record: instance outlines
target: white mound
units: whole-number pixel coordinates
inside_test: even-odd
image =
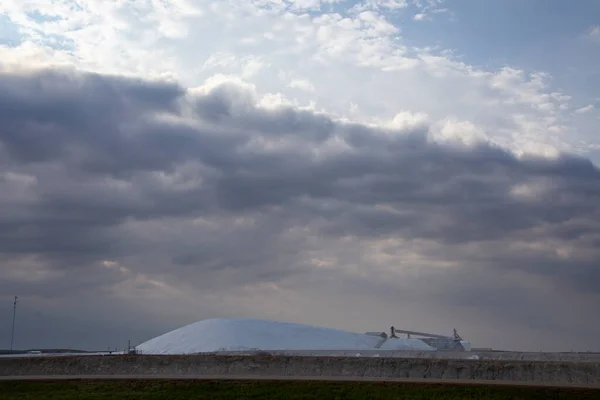
[[[175,330],[150,340],[135,348],[143,354],[183,354],[225,351],[258,350],[364,350],[374,349],[382,338],[361,334],[348,332],[340,330],[292,323],[250,319],[211,319],[200,321]],[[419,339],[395,339],[392,348],[396,350],[435,350]]]
[[[381,350],[405,350],[428,351],[435,350],[435,349],[419,339],[397,338],[389,338],[378,348]]]

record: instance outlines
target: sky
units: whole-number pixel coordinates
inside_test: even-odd
[[[600,37],[600,3],[594,0],[572,2],[553,0],[221,0],[2,0],[0,10],[0,349],[9,347],[14,295],[18,297],[15,348],[52,347],[93,349],[122,348],[198,320],[217,317],[261,318],[310,324],[363,332],[395,328],[451,334],[453,327],[476,347],[537,351],[599,351],[600,319],[595,318],[600,301]]]

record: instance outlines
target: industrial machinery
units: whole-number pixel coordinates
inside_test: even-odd
[[[453,336],[448,336],[423,332],[396,329],[393,325],[390,328],[391,338],[397,338],[397,333],[406,334],[408,339],[412,336],[418,336],[422,341],[438,350],[457,351],[471,351],[471,346],[470,342],[463,340],[458,333],[456,329],[453,330]]]

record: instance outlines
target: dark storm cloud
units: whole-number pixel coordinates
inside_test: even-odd
[[[62,157],[69,151],[67,143],[71,146],[94,146],[97,152],[118,151],[122,139],[119,124],[153,111],[166,111],[174,109],[174,102],[183,93],[182,89],[174,85],[160,84],[116,78],[108,78],[92,74],[80,75],[49,71],[45,71],[34,75],[24,76],[3,74],[0,86],[0,122],[3,128],[2,141],[13,158],[26,162],[49,160]]]
[[[303,212],[295,200],[306,197],[318,200],[337,199],[344,203],[328,213],[328,232],[370,236],[400,234],[454,243],[504,238],[516,232],[548,224],[555,226],[577,218],[599,220],[600,172],[589,161],[566,156],[557,160],[537,159],[520,160],[500,149],[482,145],[472,148],[453,148],[429,142],[423,133],[396,134],[356,125],[344,125],[306,111],[256,109],[248,92],[230,83],[216,88],[209,93],[191,98],[178,86],[90,74],[72,74],[56,71],[46,71],[31,75],[3,75],[1,80],[0,117],[2,144],[11,163],[4,168],[16,169],[34,162],[54,162],[65,169],[31,190],[38,195],[24,220],[4,221],[3,252],[93,252],[94,242],[100,251],[107,251],[106,229],[130,217],[142,219],[224,212],[249,212],[274,206],[289,207],[289,213]],[[282,139],[291,136],[316,147],[335,134],[355,149],[314,159],[306,148],[271,151],[249,146],[253,138]],[[201,164],[203,185],[179,190],[157,188],[154,181],[134,172],[175,171],[180,164],[191,161]],[[522,183],[535,184],[545,179],[552,182],[539,197],[523,200],[510,195],[511,188]],[[180,103],[192,104],[200,126],[187,125],[174,119],[153,119],[154,113],[181,115]],[[105,180],[114,177],[131,183],[128,189],[110,188]],[[398,214],[372,206],[384,204],[396,208]],[[320,215],[318,210],[311,209],[308,218]],[[16,223],[24,223],[24,229],[13,230]],[[571,236],[578,232],[571,227]]]
[[[0,74],[0,255],[13,261],[28,256],[53,271],[79,271],[46,281],[40,294],[78,292],[74,288],[105,287],[125,278],[95,269],[104,260],[129,260],[132,273],[152,273],[211,286],[211,275],[240,270],[237,280],[276,281],[307,271],[311,254],[322,246],[308,236],[319,235],[326,244],[344,236],[362,240],[385,238],[421,239],[439,245],[438,251],[429,246],[426,256],[459,263],[463,269],[481,269],[496,273],[515,269],[565,283],[568,287],[597,294],[600,290],[598,243],[600,239],[600,170],[587,160],[565,155],[555,159],[517,158],[504,150],[483,144],[472,147],[448,146],[429,141],[425,131],[401,132],[338,122],[324,115],[287,107],[276,109],[256,108],[251,92],[230,82],[202,94],[188,92],[177,85],[66,71],[50,70],[27,74]],[[568,255],[515,248],[518,243],[566,245]],[[456,298],[472,298],[460,288]],[[5,285],[20,278],[0,278]],[[203,225],[190,222],[197,218],[209,221]]]

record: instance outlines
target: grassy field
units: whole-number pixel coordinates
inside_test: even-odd
[[[8,382],[0,382],[0,400],[77,399],[128,399],[132,400],[169,399],[209,399],[213,400],[226,399],[333,399],[337,400],[364,399],[383,399],[387,400],[400,399],[442,399],[446,400],[465,399],[600,399],[600,390],[580,389],[526,388],[492,386],[482,387],[433,384],[381,383],[338,382],[312,382],[218,381],[73,381],[51,382]]]

